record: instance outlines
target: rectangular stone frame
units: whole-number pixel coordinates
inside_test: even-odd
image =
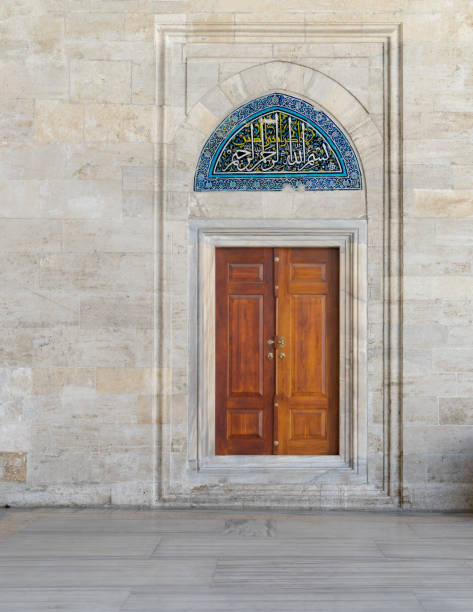
[[[189,369],[190,375],[189,396],[188,449],[189,464],[200,476],[199,480],[209,480],[211,476],[231,478],[235,473],[239,476],[250,470],[254,478],[258,471],[278,470],[279,482],[294,483],[294,469],[298,470],[297,478],[303,481],[321,470],[329,481],[346,481],[354,475],[357,482],[366,481],[367,423],[366,407],[367,301],[366,221],[334,221],[196,220],[190,222],[190,311],[193,315],[189,327]],[[340,454],[331,456],[215,456],[215,247],[337,247],[340,251]]]
[[[157,505],[180,506],[238,506],[242,504],[277,507],[356,508],[392,508],[402,504],[402,378],[402,291],[402,123],[401,119],[402,85],[401,25],[390,23],[368,23],[284,24],[278,23],[193,25],[184,23],[180,15],[158,15],[156,19],[156,54],[158,119],[156,123],[155,188],[155,364],[162,376],[156,383],[154,407],[154,498]],[[384,113],[384,193],[368,193],[368,210],[372,205],[375,216],[381,215],[383,263],[383,379],[382,447],[378,452],[382,457],[382,472],[375,479],[378,484],[349,482],[325,486],[325,472],[311,480],[314,487],[310,497],[295,479],[296,488],[278,487],[281,470],[270,470],[263,483],[252,479],[250,470],[244,470],[239,480],[234,476],[234,485],[227,487],[224,479],[213,487],[201,486],[206,470],[214,469],[204,461],[197,462],[197,432],[190,440],[190,460],[184,465],[179,445],[174,447],[174,432],[183,431],[172,423],[174,413],[171,360],[168,351],[171,316],[167,266],[170,260],[164,212],[166,199],[168,166],[166,144],[170,139],[169,129],[177,118],[169,113],[176,91],[185,88],[185,58],[181,50],[187,42],[204,42],[208,45],[217,44],[230,37],[235,45],[244,45],[249,41],[284,41],[291,44],[326,43],[334,42],[351,43],[375,42],[383,46]],[[246,493],[246,486],[258,483],[256,499],[250,501]],[[305,471],[298,467],[291,472],[295,475]],[[366,470],[358,463],[359,474]],[[354,475],[354,469],[344,468]],[[193,373],[189,372],[191,385]]]

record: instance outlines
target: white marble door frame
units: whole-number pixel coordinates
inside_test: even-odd
[[[367,312],[366,220],[308,220],[286,221],[262,220],[228,220],[190,220],[190,312],[192,316],[189,323],[189,384],[188,459],[193,469],[205,480],[224,476],[229,479],[236,475],[238,479],[245,473],[253,479],[261,476],[258,472],[278,471],[279,482],[293,483],[297,469],[297,478],[304,480],[323,470],[326,482],[346,480],[355,477],[357,482],[366,481],[367,449]],[[340,455],[321,456],[215,456],[215,247],[235,247],[337,247],[340,252]]]

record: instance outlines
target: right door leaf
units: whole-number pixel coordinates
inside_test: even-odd
[[[282,454],[338,454],[339,446],[338,398],[339,372],[339,250],[332,248],[282,248],[277,250],[279,259],[276,264],[277,300],[277,336],[284,339],[284,347],[278,344],[276,401],[278,405],[276,426],[275,430],[278,440],[277,453]]]

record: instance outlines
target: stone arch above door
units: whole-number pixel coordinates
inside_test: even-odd
[[[363,187],[375,179],[376,172],[382,168],[379,152],[383,145],[381,135],[370,115],[358,99],[338,82],[320,71],[291,62],[273,61],[248,68],[233,75],[205,94],[190,110],[186,118],[180,125],[168,146],[171,161],[180,169],[179,178],[185,186],[192,190],[193,174],[206,141],[227,115],[241,105],[249,102],[255,98],[279,91],[305,100],[328,115],[331,120],[344,131],[357,155],[364,176]],[[185,142],[185,151],[179,144]],[[190,181],[189,172],[192,176]]]

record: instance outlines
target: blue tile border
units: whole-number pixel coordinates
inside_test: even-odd
[[[203,147],[196,170],[194,184],[194,191],[280,191],[286,184],[296,189],[302,187],[306,190],[362,190],[362,178],[359,162],[352,147],[344,134],[324,112],[316,109],[308,102],[286,94],[272,93],[253,100],[239,107],[226,117],[214,131]],[[277,113],[288,116],[299,126],[303,125],[318,143],[318,154],[323,149],[326,155],[326,159],[311,157],[319,162],[317,170],[313,171],[301,169],[293,170],[294,163],[287,162],[287,151],[278,153],[278,163],[272,162],[270,169],[263,169],[265,161],[254,164],[253,168],[242,168],[238,157],[232,157],[235,151],[241,152],[241,145],[236,145],[236,138],[251,131],[252,141],[254,131],[265,130],[263,123],[272,124],[266,117]],[[267,150],[270,159],[273,154]],[[306,152],[310,155],[310,149]],[[243,151],[242,155],[248,155]]]

